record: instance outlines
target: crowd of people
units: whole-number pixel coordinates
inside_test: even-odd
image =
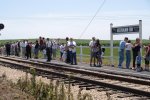
[[[56,58],[56,54],[59,49],[60,53],[60,59],[61,61],[65,61],[66,63],[77,65],[76,52],[76,42],[72,39],[74,38],[70,38],[66,37],[66,42],[64,43],[60,43],[59,39],[57,40],[50,40],[49,38],[45,39],[44,37],[39,37],[38,41],[37,39],[33,44],[33,42],[29,42],[28,40],[19,41],[12,43],[7,42],[4,47],[1,47],[0,51],[2,52],[0,53],[8,56],[12,55],[19,56],[21,56],[23,58],[29,59],[33,58],[38,59],[39,57],[39,53],[40,51],[43,55],[43,58],[48,60],[46,61],[49,62],[53,59],[54,61]]]
[[[119,62],[118,67],[121,68],[123,67],[124,55],[125,54],[126,56],[126,68],[128,69],[130,68],[138,71],[142,71],[143,69],[141,66],[141,64],[142,58],[144,58],[145,62],[145,68],[144,70],[149,71],[149,67],[150,55],[150,44],[146,46],[144,46],[145,55],[142,57],[141,52],[142,44],[141,45],[141,40],[138,38],[137,37],[135,43],[132,44],[130,40],[126,37],[125,37],[123,41],[120,42],[119,49]],[[132,67],[130,66],[131,60],[132,57],[133,58],[132,61],[133,59],[133,63]],[[131,53],[133,55],[131,58]],[[124,51],[125,51],[127,52],[124,53]]]
[[[105,49],[106,48],[102,48],[101,44],[99,39],[97,39],[94,37],[92,37],[92,42],[91,40],[89,44],[90,50],[90,66],[97,66],[101,67],[102,65],[102,56],[104,55]]]
[[[39,57],[39,53],[40,51],[44,59],[47,59],[47,62],[50,62],[53,58],[55,61],[57,51],[60,51],[60,60],[72,65],[77,65],[76,46],[77,46],[75,41],[71,38],[66,37],[66,39],[64,43],[60,43],[60,40],[52,40],[48,38],[45,39],[44,37],[39,37],[39,39],[34,42],[30,42],[27,40],[19,41],[12,43],[7,42],[4,47],[1,47],[0,52],[8,56],[12,55],[19,56],[26,59],[32,59],[30,58],[38,59]],[[126,68],[128,69],[133,68],[131,69],[136,69],[137,71],[141,71],[142,69],[141,64],[141,60],[143,59],[141,55],[141,46],[142,48],[141,42],[139,38],[136,38],[136,39],[135,43],[131,43],[131,39],[130,41],[126,36],[125,39],[122,41],[120,41],[119,48],[119,62],[118,66],[119,68],[123,68],[124,57],[125,59],[126,58]],[[102,59],[104,55],[105,49],[104,47],[103,49],[99,39],[97,39],[94,37],[92,37],[92,39],[89,44],[90,52],[90,66],[96,66],[101,67],[102,65]],[[150,52],[150,44],[146,46],[144,46],[145,53],[144,57],[145,63],[145,70],[147,71],[149,70]],[[131,58],[133,62],[133,63],[132,67],[131,65]],[[124,56],[124,55],[127,56],[125,58]],[[131,56],[132,54],[132,58]]]

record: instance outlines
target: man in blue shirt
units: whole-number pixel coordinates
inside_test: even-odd
[[[125,36],[124,41],[120,41],[119,48],[119,62],[118,67],[121,68],[122,68],[122,64],[124,60],[124,53],[125,45],[128,40],[127,36],[126,38]]]

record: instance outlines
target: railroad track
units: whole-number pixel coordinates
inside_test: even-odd
[[[133,77],[134,78],[128,77],[129,78],[119,75],[121,76],[117,75],[104,73],[100,73],[84,70],[77,69],[75,68],[71,68],[60,65],[51,64],[47,63],[42,63],[24,60],[14,58],[6,57],[0,57],[0,61],[2,65],[7,65],[23,69],[28,69],[33,68],[36,70],[37,74],[41,75],[45,77],[52,78],[50,77],[56,78],[60,78],[60,77],[67,82],[69,81],[69,82],[73,84],[79,84],[80,87],[86,87],[87,89],[91,89],[96,88],[97,90],[104,91],[109,91],[111,95],[117,93],[118,93],[118,90],[125,94],[125,97],[138,96],[150,97],[150,80],[146,80]],[[68,79],[69,76],[69,80]],[[51,76],[52,75],[54,76]],[[116,91],[117,89],[117,92]]]

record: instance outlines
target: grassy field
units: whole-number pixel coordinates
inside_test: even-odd
[[[92,40],[89,39],[74,39],[79,47],[80,45],[84,46],[88,46],[90,41]],[[20,40],[21,41],[24,39],[16,39],[14,40],[0,40],[0,46],[2,46],[7,42],[11,42],[12,43]],[[100,40],[101,44],[104,46],[110,46],[110,40]],[[142,40],[142,44],[144,45],[148,45],[146,44],[150,43],[150,40]],[[121,40],[114,40],[114,46],[118,46],[120,41]],[[33,42],[33,43],[38,39],[25,39],[29,41],[29,42]],[[65,43],[65,39],[60,39],[60,43]],[[131,40],[132,43],[136,42],[134,41],[136,40]],[[53,40],[52,38],[51,40]],[[57,40],[56,38],[55,40]]]

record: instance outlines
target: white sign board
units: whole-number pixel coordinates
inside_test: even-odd
[[[117,27],[112,27],[112,34],[121,34],[134,33],[138,33],[139,31],[139,25],[131,25],[127,26],[123,26]]]

